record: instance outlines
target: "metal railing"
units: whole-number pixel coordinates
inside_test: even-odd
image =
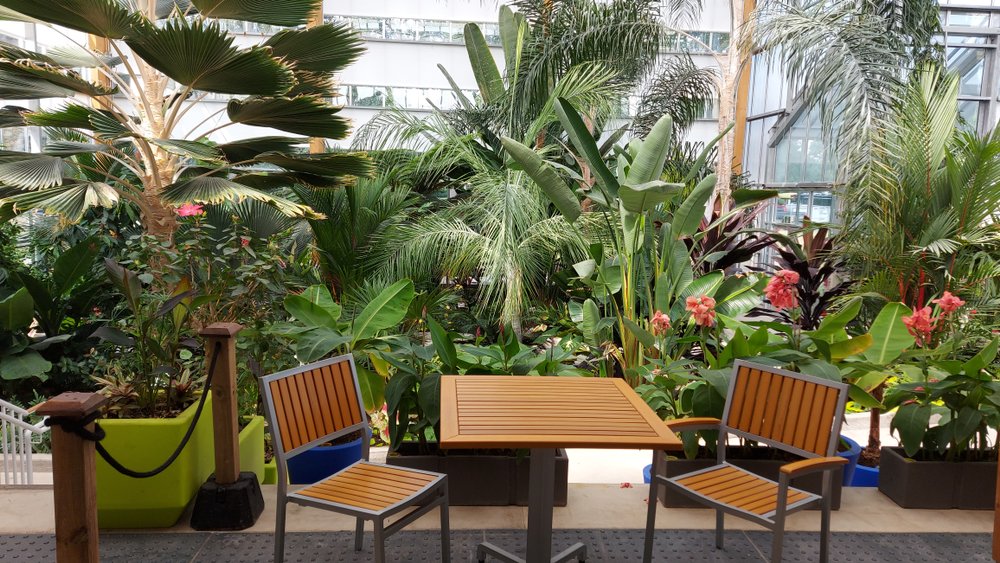
[[[0,400],[0,461],[2,465],[0,469],[0,485],[30,485],[34,483],[32,458],[35,439],[48,431],[42,420],[34,424],[29,422],[30,412],[6,401]]]

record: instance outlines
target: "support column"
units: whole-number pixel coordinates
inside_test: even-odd
[[[310,16],[305,27],[310,28],[323,24],[324,18],[324,12],[323,3],[321,2],[315,11]],[[312,154],[321,154],[326,152],[326,148],[325,139],[318,137],[314,137],[309,140],[310,152]]]
[[[94,414],[108,401],[103,395],[88,393],[64,393],[43,403],[35,412],[40,415],[52,417],[53,424],[51,431],[56,542],[56,560],[60,563],[99,563],[95,455],[95,442],[87,440],[76,434],[65,430],[58,423],[78,423]],[[92,421],[83,427],[92,433],[95,425]]]

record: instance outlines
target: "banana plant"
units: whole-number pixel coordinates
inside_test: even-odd
[[[371,167],[366,156],[348,153],[302,154],[308,137],[339,139],[347,135],[349,123],[329,101],[337,95],[332,76],[360,57],[363,50],[359,36],[344,23],[302,27],[322,5],[322,0],[275,0],[267,3],[206,0],[139,1],[135,0],[0,0],[5,16],[86,33],[89,41],[42,53],[0,42],[0,99],[64,100],[39,110],[6,107],[0,127],[43,126],[75,139],[50,142],[41,153],[4,152],[0,159],[0,220],[36,208],[77,221],[91,206],[111,207],[125,200],[139,209],[145,232],[169,242],[178,227],[176,208],[184,204],[211,204],[248,199],[262,201],[289,216],[319,218],[310,208],[282,195],[295,185],[329,188],[343,185],[343,177],[367,175]],[[286,27],[259,45],[240,47],[225,29],[231,19]],[[216,133],[235,126],[261,128],[260,136],[219,144],[210,140]],[[275,136],[274,129],[292,136]],[[77,73],[85,68],[89,79]]]
[[[634,370],[643,363],[653,338],[643,327],[656,311],[670,312],[671,324],[688,321],[682,300],[691,295],[714,296],[719,304],[729,302],[725,312],[735,317],[751,309],[758,299],[753,278],[726,280],[722,273],[695,279],[689,249],[683,241],[697,235],[716,182],[714,174],[694,183],[715,144],[728,130],[706,145],[693,166],[674,183],[662,180],[673,133],[672,119],[667,115],[658,120],[645,139],[634,139],[625,147],[618,147],[614,171],[610,168],[585,120],[569,101],[561,98],[555,101],[555,110],[577,154],[577,161],[588,168],[593,183],[578,181],[580,189],[574,189],[560,173],[558,168],[524,143],[505,137],[502,142],[510,157],[542,190],[573,229],[583,213],[602,213],[612,248],[596,247],[590,259],[573,265],[579,277],[612,312],[621,346],[619,360],[628,378],[637,379]],[[742,205],[731,212],[773,196],[773,192],[757,190],[751,194],[741,194]],[[724,214],[718,221],[728,220],[730,214]]]

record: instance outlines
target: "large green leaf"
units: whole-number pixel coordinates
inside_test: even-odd
[[[43,380],[48,378],[44,375],[51,369],[52,364],[46,360],[37,352],[33,350],[26,350],[18,354],[0,357],[0,379],[7,380],[18,380],[36,377]]]
[[[17,127],[26,126],[25,115],[29,110],[26,108],[15,106],[7,106],[0,108],[0,128]]]
[[[66,97],[74,95],[73,90],[59,86],[45,80],[20,73],[13,73],[0,70],[0,99],[37,99]]]
[[[332,329],[337,329],[337,320],[340,315],[340,307],[334,303],[328,304],[323,300],[321,292],[314,291],[308,294],[288,294],[284,299],[284,306],[287,312],[300,322],[313,327],[326,327]],[[329,291],[323,286],[312,286],[323,291],[329,296]]]
[[[417,397],[421,409],[426,420],[432,425],[436,425],[440,418],[440,382],[441,374],[428,374],[421,379]]]
[[[385,394],[386,380],[378,373],[363,366],[358,365],[356,369],[358,377],[358,381],[361,392],[362,398],[366,411],[373,412],[380,410],[385,401]]]
[[[873,344],[864,353],[864,357],[869,361],[877,365],[885,365],[899,357],[902,352],[914,344],[914,338],[907,330],[901,318],[912,313],[909,307],[901,303],[893,302],[885,305],[874,321],[869,332],[873,339]]]
[[[62,107],[48,110],[43,110],[29,113],[25,117],[28,124],[50,127],[85,129],[91,129],[97,132],[102,137],[111,139],[131,134],[130,130],[112,114],[105,110],[100,110],[74,103],[70,103]]]
[[[5,197],[0,197],[0,208],[5,204],[10,204],[19,212],[32,209],[41,209],[47,213],[62,215],[67,221],[72,222],[78,221],[89,208],[98,206],[109,208],[113,207],[119,200],[119,193],[109,185],[101,182],[84,182],[86,183],[69,184],[36,191],[25,191]]]
[[[52,281],[55,295],[62,295],[69,291],[80,279],[90,271],[99,254],[99,247],[94,238],[88,238],[78,243],[61,254],[54,264],[52,274]]]
[[[182,85],[203,91],[232,94],[271,96],[283,95],[295,85],[293,71],[287,64],[272,56],[268,48],[258,47],[239,49],[234,46],[234,38],[223,31],[217,23],[206,24],[198,20],[171,19],[161,27],[148,26],[140,33],[125,40],[138,55],[148,63]]]
[[[681,184],[674,184],[657,180],[639,184],[625,183],[620,185],[618,194],[622,207],[627,211],[639,214],[644,213],[671,199],[681,192],[685,187]]]
[[[860,354],[870,348],[874,341],[873,337],[869,334],[864,334],[859,336],[830,344],[829,348],[832,360],[841,360],[849,356]]]
[[[329,327],[321,326],[295,336],[296,355],[301,363],[308,363],[318,360],[331,354],[341,346],[348,344],[351,340],[350,336],[344,335]]]
[[[222,159],[222,153],[215,147],[207,143],[197,141],[174,139],[149,139],[149,142],[159,147],[172,154],[203,161],[216,161]]]
[[[144,20],[141,15],[119,0],[0,0],[0,5],[35,19],[106,38],[120,39],[134,32],[137,26],[141,25]]]
[[[618,194],[619,183],[617,179],[607,166],[592,134],[575,108],[566,99],[558,98],[554,106],[555,110],[572,143],[585,159],[591,169],[596,175],[607,194],[612,197]]]
[[[271,152],[288,153],[308,143],[308,138],[299,138],[275,136],[249,138],[218,145],[216,148],[221,151],[229,162],[239,162],[251,160],[258,155]]]
[[[161,195],[164,202],[174,204],[193,203],[219,204],[226,201],[238,202],[248,198],[262,202],[274,207],[286,215],[292,217],[315,218],[323,218],[309,207],[223,178],[215,177],[199,177],[179,182],[166,187]]]
[[[322,0],[190,0],[190,2],[203,16],[212,18],[242,20],[281,26],[296,26],[306,24],[314,12],[322,7]]]
[[[711,174],[698,183],[692,191],[675,212],[671,225],[673,235],[679,239],[693,234],[698,228],[706,212],[706,205],[714,190],[716,183],[716,176]]]
[[[64,162],[62,158],[45,155],[24,156],[0,156],[0,184],[34,190],[53,187],[61,184],[63,180]]]
[[[573,223],[582,213],[581,205],[575,194],[561,177],[557,174],[552,166],[547,163],[532,149],[508,137],[502,137],[503,146],[513,159],[517,162],[553,203],[568,222]]]
[[[808,333],[812,338],[826,341],[831,343],[839,339],[846,335],[844,331],[846,327],[860,312],[863,300],[858,297],[851,300],[839,310],[824,317],[816,330]]]
[[[293,64],[296,71],[305,71],[326,73],[339,72],[357,60],[364,51],[363,43],[356,31],[346,24],[327,24],[305,29],[284,30],[271,37],[263,44],[272,48],[273,55]]]
[[[9,332],[26,328],[32,323],[34,307],[32,298],[26,288],[22,288],[0,301],[0,329]]]
[[[397,282],[385,289],[362,309],[353,322],[353,344],[361,340],[371,338],[380,331],[392,328],[399,324],[405,316],[407,310],[415,294],[412,280],[405,279]]]
[[[591,299],[587,299],[583,304],[581,309],[582,315],[582,319],[580,323],[581,332],[588,343],[600,344],[597,340],[600,329],[598,325],[601,319],[600,311],[596,303]]]
[[[928,427],[932,410],[930,405],[923,405],[916,403],[911,403],[900,406],[891,421],[890,426],[891,431],[898,432],[900,442],[908,456],[913,456],[919,451],[925,433]]]
[[[59,67],[46,64],[41,64],[26,60],[16,61],[0,60],[0,74],[9,79],[17,77],[36,84],[41,80],[58,88],[94,97],[111,95],[117,91],[117,87],[107,87],[84,80],[74,72],[65,70]],[[40,96],[27,96],[33,99]]]
[[[640,326],[632,320],[628,318],[622,318],[622,322],[626,329],[635,336],[638,341],[648,348],[653,348],[655,345],[655,337],[649,332]]]
[[[298,96],[293,98],[254,98],[243,100],[231,100],[227,107],[228,116],[231,121],[250,125],[277,129],[295,134],[335,139],[343,138],[349,129],[349,121],[339,115],[340,109],[328,103],[323,98],[315,96]]]
[[[326,153],[311,155],[286,155],[278,153],[269,153],[257,156],[256,161],[275,165],[290,171],[321,176],[369,176],[373,171],[371,160],[364,153]]]
[[[664,168],[672,137],[673,129],[672,117],[665,115],[658,120],[644,140],[629,170],[627,181],[631,184],[635,185],[659,180]]]
[[[498,100],[504,95],[504,86],[503,81],[490,49],[480,28],[474,23],[468,23],[464,28],[464,38],[471,66],[483,100],[488,104]]]
[[[445,329],[432,317],[428,315],[427,324],[431,335],[432,343],[442,363],[442,369],[447,370],[453,374],[457,374],[458,364],[457,350],[451,337]]]

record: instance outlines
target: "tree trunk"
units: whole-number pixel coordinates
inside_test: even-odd
[[[738,134],[743,135],[739,128],[745,128],[745,123],[737,123],[737,106],[740,102],[737,79],[744,61],[749,59],[750,54],[743,49],[748,33],[745,24],[756,3],[754,0],[731,0],[730,6],[732,22],[731,35],[725,68],[720,68],[719,116],[718,120],[720,132],[734,122],[735,128],[720,140],[717,146],[718,152],[716,167],[717,182],[713,196],[713,205],[708,207],[723,212],[728,210],[731,194],[731,184],[734,168],[742,159],[742,154],[735,154],[735,139]]]

